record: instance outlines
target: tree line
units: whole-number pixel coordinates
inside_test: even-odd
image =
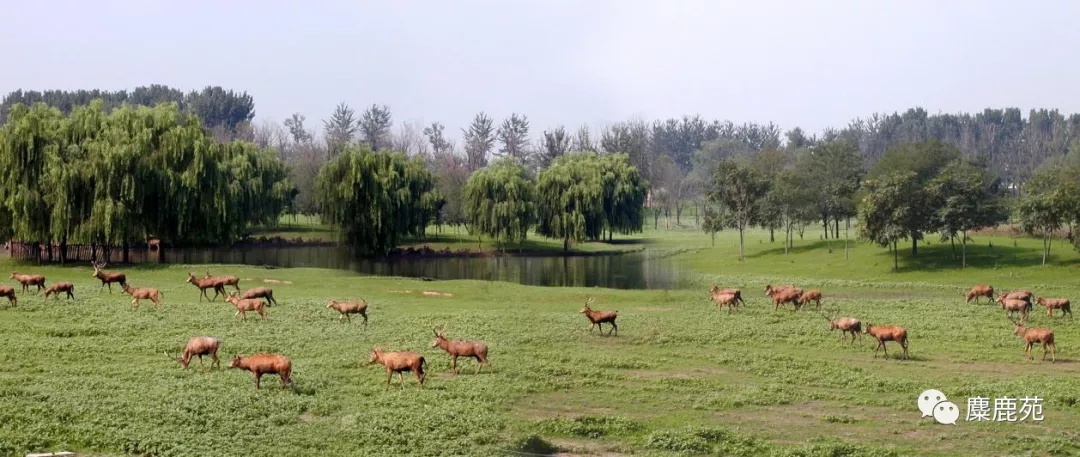
[[[710,120],[695,115],[652,121],[636,119],[606,125],[594,133],[587,125],[572,129],[562,125],[536,133],[525,114],[513,113],[499,120],[481,111],[455,136],[441,123],[396,123],[388,105],[372,104],[358,111],[343,102],[315,129],[299,112],[280,122],[266,121],[252,126],[249,116],[213,133],[220,121],[203,122],[218,141],[242,140],[276,152],[296,190],[287,210],[295,213],[322,214],[344,223],[341,205],[334,206],[324,173],[344,155],[355,157],[395,152],[402,155],[384,167],[412,172],[427,201],[409,203],[436,224],[465,225],[485,233],[476,212],[525,212],[535,219],[517,218],[518,226],[495,225],[500,232],[488,234],[504,243],[520,243],[530,228],[572,242],[618,232],[621,226],[584,208],[563,209],[575,219],[549,220],[550,208],[542,208],[543,175],[555,176],[563,157],[594,155],[598,158],[622,154],[646,190],[644,211],[626,213],[651,219],[656,228],[661,215],[672,216],[678,226],[687,207],[695,207],[694,224],[711,233],[726,228],[767,227],[773,240],[779,232],[786,247],[811,224],[820,224],[826,238],[839,238],[841,225],[856,219],[858,235],[891,248],[901,240],[911,240],[913,256],[921,239],[928,233],[943,232],[948,240],[959,241],[958,262],[965,262],[966,233],[976,225],[1014,214],[1028,233],[1043,234],[1071,224],[1071,220],[1025,217],[1061,208],[1069,189],[1045,190],[1034,184],[1044,162],[1067,156],[1080,128],[1080,115],[1064,115],[1055,110],[1031,110],[1025,118],[1018,108],[988,109],[976,114],[929,114],[921,108],[855,119],[849,125],[808,136],[799,126],[786,131],[776,125]],[[522,192],[535,192],[534,205],[486,208],[467,192],[472,177],[498,163],[478,179],[523,183]],[[254,113],[253,105],[245,95],[208,87],[219,113]],[[897,159],[903,150],[932,150],[943,159],[936,166],[921,170],[921,159]],[[150,103],[149,93],[179,94],[163,85],[131,91],[124,103]],[[87,92],[48,91],[51,105],[71,106]],[[978,207],[978,222],[955,222],[969,207]],[[923,198],[920,216],[903,213],[916,196]],[[897,214],[871,217],[867,209],[876,204]],[[418,232],[412,222],[401,222],[401,237]],[[587,184],[566,193],[596,194]],[[972,169],[983,170],[977,181],[956,176],[974,176]],[[189,113],[198,104],[186,102],[194,93],[183,96]],[[891,173],[906,168],[915,178]],[[18,91],[4,100],[18,99],[27,95]],[[970,190],[962,195],[948,194],[959,188]],[[1017,194],[1020,200],[1000,199],[1008,194]],[[982,207],[990,199],[994,212]],[[422,167],[430,176],[416,175]],[[384,243],[371,252],[385,251]]]
[[[13,104],[0,131],[0,165],[5,171],[0,177],[0,230],[7,239],[51,245],[58,242],[60,260],[65,259],[68,243],[86,243],[104,246],[122,246],[125,262],[130,245],[154,237],[176,244],[203,244],[232,243],[251,225],[275,223],[296,195],[295,186],[289,181],[287,167],[270,150],[242,140],[218,142],[209,135],[201,118],[173,103],[149,107],[124,104],[109,110],[99,98],[86,105],[72,107],[69,114],[40,102],[32,106]]]

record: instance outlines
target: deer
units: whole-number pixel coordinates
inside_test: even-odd
[[[351,323],[351,319],[350,314],[360,314],[363,318],[363,325],[367,326],[368,320],[367,311],[368,305],[366,301],[362,299],[354,301],[339,302],[333,299],[330,299],[325,307],[336,309],[340,314],[339,319],[339,323],[345,323],[346,320]]]
[[[490,365],[487,359],[488,348],[485,342],[481,341],[453,340],[448,339],[444,336],[445,324],[442,329],[437,328],[433,329],[435,335],[435,339],[432,343],[431,348],[438,347],[447,352],[451,357],[451,368],[454,375],[459,374],[456,365],[458,357],[466,357],[475,358],[478,363],[477,368],[474,375],[478,374],[483,366],[486,364]]]
[[[591,332],[594,327],[598,327],[602,335],[602,323],[609,323],[612,327],[608,334],[610,336],[614,332],[617,337],[617,327],[616,322],[617,314],[617,310],[607,311],[600,311],[591,309],[590,304],[594,302],[594,298],[586,298],[585,306],[578,312],[585,315],[591,323],[589,330]]]
[[[242,354],[235,354],[229,365],[229,368],[237,368],[249,371],[253,373],[255,377],[255,385],[257,390],[261,388],[261,377],[265,374],[275,374],[279,376],[282,390],[292,382],[291,377],[292,363],[290,359],[284,355],[276,354],[259,353],[251,356],[246,356]]]
[[[45,289],[45,277],[41,275],[31,275],[19,274],[13,271],[9,279],[13,279],[17,281],[21,284],[23,293],[29,291],[29,286],[37,286],[36,292],[39,292],[43,289]]]
[[[127,283],[127,279],[125,274],[121,272],[108,272],[101,270],[108,264],[104,262],[90,262],[94,268],[94,272],[91,276],[98,279],[102,282],[101,288],[104,288],[107,284],[110,294],[111,292],[111,283],[119,283],[123,288]]]
[[[1032,307],[1031,303],[1022,299],[1012,298],[1004,298],[1004,297],[998,300],[1001,304],[1002,309],[1005,310],[1006,316],[1008,317],[1018,312],[1025,318],[1027,317]]]
[[[774,289],[772,292],[771,297],[774,303],[774,311],[789,303],[793,304],[794,310],[798,310],[800,306],[799,298],[801,297],[801,290],[796,288],[792,288],[790,289]]]
[[[821,306],[821,301],[822,295],[820,290],[815,289],[811,289],[801,294],[798,300],[798,306],[801,307],[806,305],[812,301],[816,303],[816,308],[820,310]]]
[[[1016,321],[1011,318],[1008,319],[1014,324],[1014,330],[1013,334],[1022,338],[1026,344],[1025,353],[1029,361],[1033,359],[1030,352],[1035,343],[1039,343],[1043,350],[1043,356],[1041,360],[1045,361],[1047,350],[1049,348],[1052,358],[1051,363],[1056,362],[1056,345],[1054,341],[1054,334],[1052,330],[1045,328],[1030,328],[1026,326],[1027,321],[1025,316],[1020,321]]]
[[[277,305],[276,301],[273,297],[273,292],[271,288],[265,287],[255,287],[244,292],[239,298],[243,299],[266,298],[269,306],[270,303]]]
[[[857,319],[849,317],[839,317],[839,309],[831,310],[836,317],[830,318],[822,312],[822,316],[829,322],[830,331],[840,329],[840,342],[842,343],[847,333],[851,333],[851,343],[855,343],[856,335],[861,341],[861,322]]]
[[[735,300],[739,304],[745,304],[745,303],[741,295],[741,290],[737,288],[727,288],[721,289],[717,284],[713,284],[712,288],[710,290],[710,295],[717,293],[723,293],[730,294],[734,296]]]
[[[979,304],[979,298],[983,297],[987,298],[990,302],[994,301],[994,289],[991,285],[981,284],[973,287],[966,293],[965,297],[968,304],[974,299],[976,304]]]
[[[411,371],[415,373],[418,379],[419,385],[418,390],[422,390],[423,385],[426,375],[424,372],[424,368],[426,361],[424,357],[418,353],[409,351],[384,353],[380,347],[375,347],[371,353],[369,364],[380,363],[385,367],[387,374],[386,390],[388,390],[394,373],[398,374],[401,387],[403,388],[403,373],[407,371]]]
[[[155,288],[132,288],[129,283],[124,283],[122,293],[126,293],[132,296],[132,307],[136,309],[139,307],[139,300],[144,299],[148,299],[152,301],[157,309],[160,307],[160,298],[161,292]]]
[[[207,269],[204,279],[211,279],[215,280],[217,285],[219,285],[222,289],[226,286],[233,286],[238,293],[241,290],[238,286],[239,278],[235,276],[230,275],[226,276],[212,276],[209,269]]]
[[[54,295],[54,299],[59,299],[60,293],[66,293],[67,298],[71,299],[75,298],[73,294],[74,284],[71,282],[65,281],[61,281],[55,283],[47,288],[44,293],[44,297],[47,298],[51,295]]]
[[[802,289],[789,284],[790,285],[782,285],[778,286],[766,285],[764,289],[765,295],[771,297],[775,294],[779,292],[785,290],[792,290],[796,291],[797,295],[801,295],[804,291]]]
[[[198,279],[193,273],[189,272],[186,282],[192,284],[200,290],[200,294],[199,301],[201,302],[202,298],[206,297],[208,301],[214,301],[220,295],[225,295],[224,287],[215,279]],[[215,292],[215,297],[212,298],[208,297],[206,290],[212,288]]]
[[[266,319],[265,303],[262,299],[243,298],[239,298],[237,293],[235,291],[224,300],[236,306],[237,312],[234,317],[242,316],[242,320],[246,322],[246,311],[254,311],[258,313],[262,319]]]
[[[725,292],[714,291],[710,293],[710,299],[717,305],[718,309],[722,309],[725,305],[728,306],[729,314],[733,311],[734,308],[738,306],[739,298],[737,295],[731,293]]]
[[[17,306],[17,299],[15,294],[15,290],[13,287],[5,286],[0,286],[0,297],[7,297],[12,306]]]
[[[884,358],[888,360],[887,346],[884,344],[888,341],[894,341],[901,345],[903,352],[903,359],[908,359],[908,337],[906,329],[896,326],[877,326],[873,325],[869,322],[867,322],[863,333],[870,334],[876,338],[878,342],[874,352],[874,358],[876,358],[878,349],[884,349]]]
[[[1018,299],[1023,300],[1028,303],[1029,310],[1031,309],[1033,293],[1029,290],[1016,290],[1018,291],[1006,292],[1001,294],[997,300],[999,303],[1003,303],[1005,300],[1012,299]]]
[[[191,338],[187,343],[181,356],[177,357],[170,355],[166,350],[165,355],[169,358],[178,361],[183,369],[187,369],[190,362],[193,356],[198,356],[201,367],[203,364],[203,355],[212,357],[211,370],[216,366],[220,369],[220,362],[217,353],[221,342],[216,338],[205,336]]]
[[[1057,309],[1062,310],[1062,316],[1063,318],[1067,312],[1071,320],[1072,316],[1071,311],[1071,304],[1069,299],[1057,298],[1050,298],[1038,297],[1036,300],[1037,304],[1046,308],[1048,317],[1053,317],[1052,310]]]

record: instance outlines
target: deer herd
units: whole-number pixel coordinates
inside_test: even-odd
[[[829,309],[827,315],[822,309],[822,291],[815,289],[806,290],[789,285],[765,285],[764,293],[774,305],[774,311],[791,304],[793,312],[813,305],[829,325],[829,331],[840,330],[839,340],[842,345],[849,334],[851,345],[864,334],[872,336],[877,343],[873,354],[876,359],[878,350],[883,350],[885,359],[889,359],[886,342],[894,342],[900,346],[903,358],[908,359],[908,332],[901,326],[873,324],[851,317],[841,316],[838,308]],[[1056,348],[1053,331],[1047,328],[1028,327],[1027,323],[1034,304],[1044,307],[1048,317],[1054,317],[1054,311],[1061,310],[1061,317],[1072,316],[1069,299],[1037,297],[1029,290],[1006,291],[999,294],[989,285],[976,285],[965,294],[966,302],[978,304],[983,297],[987,303],[998,303],[1013,327],[1013,334],[1025,342],[1025,356],[1032,361],[1031,348],[1038,343],[1043,351],[1042,361],[1050,353],[1052,362],[1056,361]],[[199,291],[199,302],[204,298],[211,302],[222,296],[224,301],[237,309],[234,318],[246,320],[248,310],[257,313],[262,320],[267,318],[266,307],[278,304],[270,287],[255,287],[241,293],[238,276],[213,276],[208,269],[201,279],[189,271],[186,283],[194,285]],[[292,360],[281,354],[258,353],[253,355],[235,354],[227,367],[253,372],[256,389],[261,389],[261,377],[266,374],[278,375],[282,389],[291,384]],[[423,355],[413,351],[387,352],[377,346],[371,351],[368,364],[381,364],[387,372],[386,388],[389,389],[394,373],[398,374],[400,385],[404,386],[403,372],[412,372],[417,377],[418,389],[422,390],[425,379],[426,360]],[[439,348],[449,356],[451,374],[458,375],[458,358],[476,359],[475,376],[486,366],[490,367],[487,344],[483,341],[453,340],[446,337],[444,324],[433,329],[435,337],[430,348]],[[112,283],[118,283],[122,292],[131,296],[131,308],[138,309],[141,300],[150,300],[157,309],[161,307],[162,292],[158,288],[132,286],[123,272],[105,272],[106,262],[92,262],[93,270],[92,277],[101,280],[100,291],[107,287],[112,294]],[[220,368],[218,353],[221,343],[219,339],[207,335],[190,338],[180,356],[165,355],[187,369],[193,357],[198,357],[202,366],[204,356],[212,359],[211,368]],[[58,299],[62,293],[69,299],[74,299],[74,283],[66,281],[57,282],[48,287],[44,276],[12,272],[10,279],[19,282],[22,291],[44,292],[44,297]],[[603,336],[603,324],[609,324],[608,336],[618,336],[617,310],[595,310],[591,306],[596,300],[587,297],[584,306],[580,311],[590,323],[589,331],[596,327]],[[339,312],[339,323],[351,323],[351,315],[358,314],[366,328],[368,321],[368,304],[367,300],[341,301],[330,299],[325,307]],[[721,288],[714,283],[708,296],[720,310],[726,305],[730,314],[746,303],[739,288]],[[0,297],[6,297],[13,306],[18,305],[14,287],[0,286]],[[215,292],[212,299],[206,292],[211,289]],[[227,286],[235,289],[228,293]]]

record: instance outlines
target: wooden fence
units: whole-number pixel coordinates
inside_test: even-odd
[[[95,261],[104,261],[112,263],[165,263],[164,249],[156,242],[139,245],[120,246],[87,244],[70,244],[62,247],[59,243],[46,244],[10,242],[4,245],[10,258],[22,261],[31,261],[41,263],[87,263]]]

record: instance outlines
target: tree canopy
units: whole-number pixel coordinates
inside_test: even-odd
[[[492,237],[500,244],[519,244],[524,241],[536,218],[536,185],[519,159],[506,157],[495,161],[485,168],[478,171],[471,176],[464,188],[464,212],[468,222],[470,233]]]

